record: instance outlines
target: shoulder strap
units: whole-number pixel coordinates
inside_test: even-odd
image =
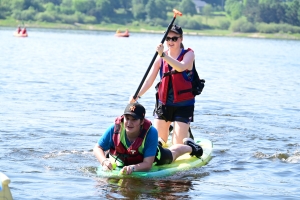
[[[198,79],[200,79],[195,66],[195,60],[193,63],[193,74],[194,72],[193,76],[193,80]]]

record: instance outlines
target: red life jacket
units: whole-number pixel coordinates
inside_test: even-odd
[[[115,149],[110,149],[110,155],[117,159],[122,161],[124,165],[125,166],[133,164],[137,164],[143,162],[144,157],[142,153],[144,140],[151,126],[152,126],[151,121],[144,119],[144,123],[139,135],[133,143],[127,148],[126,141],[125,136],[126,138],[125,131],[123,131],[124,135],[120,135],[122,134],[122,125],[124,128],[124,124],[123,122],[124,116],[120,117],[116,118],[115,123],[113,137],[112,137],[115,147]]]
[[[27,33],[26,28],[25,28],[21,30],[21,34],[26,34]]]
[[[195,97],[194,96],[191,91],[192,91],[192,83],[189,81],[185,80],[183,75],[182,72],[179,72],[175,70],[169,70],[169,66],[167,62],[163,60],[162,73],[163,71],[163,76],[160,82],[160,84],[158,90],[158,97],[161,102],[165,105],[167,100],[168,91],[168,87],[170,79],[171,77],[173,91],[174,95],[174,99],[173,103],[176,103],[184,101],[193,99]],[[185,54],[189,51],[193,51],[193,50],[189,48],[183,52],[177,60],[182,61]]]

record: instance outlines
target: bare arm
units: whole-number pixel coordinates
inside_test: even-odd
[[[134,171],[149,171],[151,168],[155,158],[153,155],[152,157],[150,157],[144,158],[143,162],[142,162],[138,164],[126,166],[123,167],[120,172],[124,174],[130,174]]]
[[[154,81],[155,81],[157,75],[160,68],[161,62],[161,58],[159,57],[158,56],[148,74],[146,79],[138,94],[139,98],[140,97],[144,94],[145,94],[148,89],[152,86]],[[132,103],[134,103],[137,99],[134,100],[131,96],[129,102]]]
[[[103,167],[103,170],[112,170],[113,168],[111,162],[107,159],[103,150],[97,143],[93,149],[93,152],[95,156],[100,163]]]
[[[161,58],[163,59],[173,68],[177,71],[180,72],[187,70],[192,70],[193,66],[193,62],[195,58],[194,52],[192,51],[188,51],[184,56],[182,61],[179,61],[166,54],[165,55],[165,56]],[[157,47],[157,51],[159,55],[163,55],[162,54],[164,50],[164,46],[161,44],[160,43]]]
[[[140,163],[135,165],[124,166],[121,170],[121,173],[127,174],[131,174],[134,171],[149,171],[151,168],[155,158],[153,155],[152,157],[150,157],[144,158],[143,162]],[[101,147],[97,144],[96,144],[93,150],[94,154],[103,167],[103,170],[108,171],[106,170],[111,170],[113,169],[112,164],[106,157],[104,152]]]
[[[144,83],[139,93],[139,96],[142,96],[153,84],[155,80],[157,75],[160,68],[161,62],[161,58],[157,57],[157,58],[154,63]]]
[[[169,65],[177,71],[180,72],[187,70],[192,70],[193,66],[193,62],[195,57],[194,54],[194,52],[190,51],[184,55],[182,62],[174,59],[168,55],[166,54],[163,58]]]

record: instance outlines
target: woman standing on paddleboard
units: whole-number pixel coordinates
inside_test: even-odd
[[[181,27],[177,25],[173,25],[166,38],[168,48],[165,52],[163,44],[159,44],[156,49],[159,56],[155,61],[148,76],[141,89],[136,99],[131,98],[130,102],[134,102],[146,92],[152,85],[159,72],[161,80],[156,87],[157,92],[156,97],[156,104],[154,112],[154,116],[155,118],[153,124],[158,131],[159,137],[159,142],[163,145],[168,140],[169,132],[169,128],[172,122],[173,124],[172,144],[183,144],[183,139],[189,137],[189,132],[190,122],[193,122],[195,98],[192,92],[192,86],[191,82],[193,77],[193,64],[195,57],[193,50],[189,48],[185,50],[182,43],[183,39],[183,32]]]

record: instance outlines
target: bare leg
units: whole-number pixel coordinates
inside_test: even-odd
[[[170,121],[166,122],[165,120],[154,119],[153,124],[153,126],[157,129],[158,133],[158,136],[162,138],[165,142],[167,142],[169,134],[169,127],[171,123]]]
[[[188,138],[189,136],[189,132],[188,132],[190,125],[182,122],[174,122],[174,126],[172,138],[172,144],[183,144],[183,140],[184,138]]]
[[[169,149],[172,153],[173,157],[173,161],[174,161],[180,156],[186,153],[191,153],[192,151],[192,147],[191,147],[187,145],[179,144],[176,144],[172,145]]]

